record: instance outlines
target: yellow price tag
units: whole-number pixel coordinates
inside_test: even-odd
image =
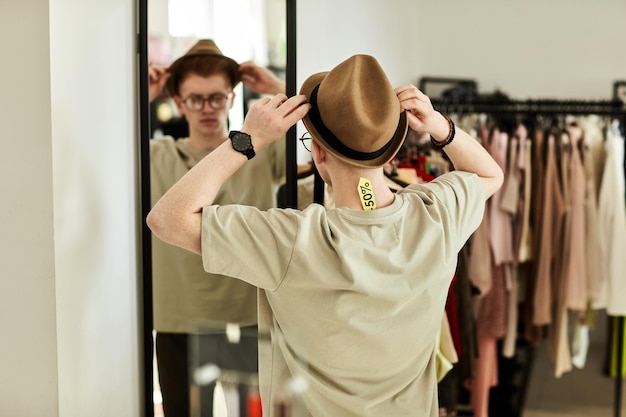
[[[358,191],[363,209],[364,210],[376,210],[376,204],[372,188],[371,181],[367,179],[361,177],[358,186]]]

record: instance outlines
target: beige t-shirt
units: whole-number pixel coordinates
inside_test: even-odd
[[[208,328],[228,322],[235,322],[245,326],[257,324],[257,289],[251,285],[216,274],[212,276],[204,271],[201,257],[188,251],[165,243],[152,236],[154,328],[159,332],[195,333],[199,327]],[[277,186],[285,175],[284,142],[278,141],[262,150],[223,185],[216,198],[218,204],[238,204],[253,205],[263,210],[275,207]],[[208,153],[192,149],[187,138],[176,140],[170,137],[150,140],[151,196],[153,204],[179,179]]]
[[[413,185],[399,192],[390,206],[373,211],[359,211],[343,208],[327,210],[315,203],[302,211],[274,209],[265,212],[242,206],[209,206],[203,210],[202,235],[203,258],[206,271],[235,277],[260,287],[259,312],[259,330],[271,332],[273,343],[260,345],[260,382],[264,408],[271,417],[286,383],[297,373],[309,384],[303,400],[312,416],[377,416],[438,416],[435,348],[450,283],[456,268],[458,252],[482,220],[484,208],[484,188],[476,175],[454,171],[426,184]]]

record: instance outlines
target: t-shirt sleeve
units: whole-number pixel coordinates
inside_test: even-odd
[[[457,249],[460,250],[470,236],[479,226],[482,220],[486,204],[484,187],[480,179],[476,174],[462,171],[453,171],[438,177],[434,180],[421,186],[426,189],[429,195],[440,202],[444,212],[444,220],[448,222],[446,226],[454,234],[453,238],[459,245]]]
[[[203,209],[201,244],[204,269],[208,272],[237,278],[263,289],[273,291],[279,286],[289,265],[298,231],[297,216],[287,216],[284,210],[274,209],[267,211],[262,211],[254,207],[237,205],[228,205],[224,206],[208,206]]]

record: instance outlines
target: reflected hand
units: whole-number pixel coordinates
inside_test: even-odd
[[[269,94],[273,95],[281,93],[285,95],[285,83],[267,68],[259,66],[250,61],[248,61],[240,64],[239,69],[242,79],[242,83],[255,92],[261,94]]]
[[[149,69],[149,101],[151,102],[160,96],[163,92],[164,87],[167,80],[171,75],[167,70],[167,67],[157,66],[151,66]]]
[[[288,129],[304,117],[311,107],[305,95],[297,95],[288,99],[284,94],[278,94],[271,98],[268,97],[260,99],[251,106],[246,116],[241,130],[251,135],[253,142],[255,148],[259,149],[283,137],[286,133]]]

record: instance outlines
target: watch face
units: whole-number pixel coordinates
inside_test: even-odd
[[[234,149],[240,152],[245,151],[251,148],[252,145],[250,136],[242,133],[238,133],[232,136],[232,145]]]

